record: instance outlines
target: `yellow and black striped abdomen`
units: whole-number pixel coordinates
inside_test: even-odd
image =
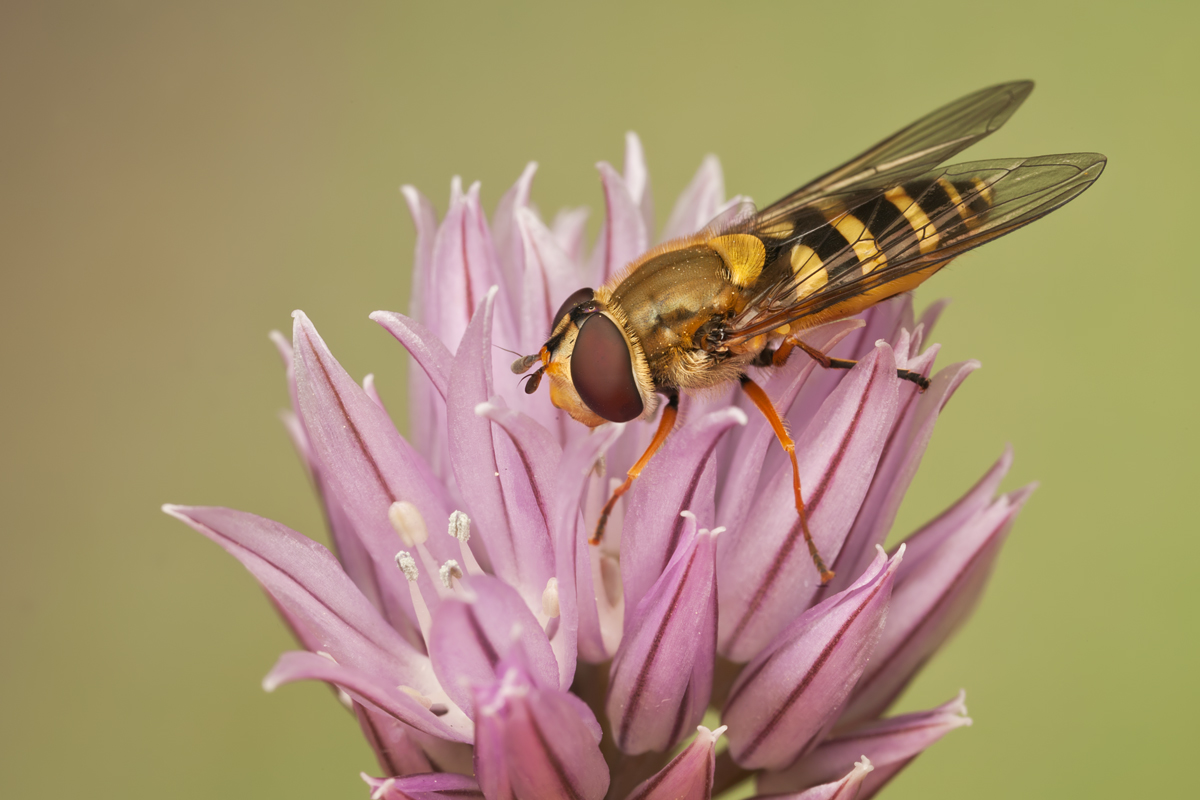
[[[936,250],[982,223],[992,204],[993,192],[986,182],[978,178],[951,181],[941,178],[912,180],[849,208],[835,206],[822,211],[811,207],[800,210],[784,229],[777,221],[773,231],[790,235],[773,239],[766,236],[768,268],[763,271],[761,286],[787,280],[794,286],[793,303],[805,299],[832,284],[838,284],[876,273],[894,271],[899,278],[903,265]]]

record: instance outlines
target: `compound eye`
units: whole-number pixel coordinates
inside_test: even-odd
[[[618,326],[609,317],[596,313],[579,320],[579,330],[571,357],[571,377],[580,398],[598,416],[613,422],[624,422],[637,418],[643,411],[643,402],[634,378],[632,360],[629,348]]]
[[[573,293],[564,301],[551,321],[551,329],[553,330],[561,321],[564,316],[568,314],[578,306],[593,300],[594,294],[594,290],[590,288],[585,288],[577,290]]]

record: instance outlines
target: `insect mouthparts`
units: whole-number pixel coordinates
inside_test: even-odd
[[[521,357],[514,361],[510,367],[513,373],[519,375],[528,371],[539,359],[538,353]]]

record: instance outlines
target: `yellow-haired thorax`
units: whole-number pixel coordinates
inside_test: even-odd
[[[712,350],[703,347],[704,326],[739,312],[763,271],[766,255],[764,243],[758,237],[742,233],[714,234],[710,231],[664,243],[633,262],[596,291],[595,299],[606,308],[626,336],[635,364],[635,377],[644,397],[661,388],[700,390],[735,380],[754,354]],[[647,403],[647,418],[655,409]]]
[[[550,382],[550,395],[553,405],[567,412],[574,420],[593,428],[609,421],[596,414],[583,402],[572,380],[570,366],[579,330],[575,322],[566,319],[556,327],[554,333],[561,336],[557,346],[550,355],[544,371]],[[642,351],[636,340],[631,340],[620,316],[609,309],[602,308],[601,313],[609,317],[624,334],[631,353],[635,380],[645,409],[639,419],[648,419],[656,412],[659,399]],[[598,291],[596,300],[600,301]]]

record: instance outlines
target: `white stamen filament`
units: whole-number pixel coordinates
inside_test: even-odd
[[[316,651],[315,654],[326,659],[335,664],[338,663],[334,657],[330,654],[324,651]]]
[[[542,613],[549,618],[557,618],[560,614],[560,606],[559,599],[558,582],[556,577],[551,577],[548,581],[541,598]]]
[[[460,553],[466,573],[473,575],[481,575],[485,573],[478,563],[469,546],[470,532],[470,518],[464,513],[456,509],[449,517],[448,533],[459,541]]]
[[[416,506],[407,501],[394,501],[388,509],[388,520],[406,547],[412,547],[424,543],[428,538],[428,531],[422,516]]]
[[[443,585],[448,589],[454,589],[453,583],[454,579],[461,579],[463,577],[463,573],[457,561],[453,559],[449,559],[439,568],[439,576]]]
[[[431,616],[420,590],[418,583],[419,574],[416,562],[412,555],[406,551],[399,551],[396,556],[396,562],[406,578],[420,631],[427,646],[430,640],[431,622]]]

